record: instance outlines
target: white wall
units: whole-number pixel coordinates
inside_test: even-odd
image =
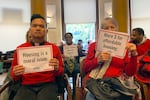
[[[150,38],[150,26],[149,28],[150,24],[150,12],[149,14],[150,9],[150,5],[148,4],[150,4],[150,0],[131,0],[131,10],[132,24],[132,29],[138,27],[139,27],[143,28],[147,37]]]
[[[30,4],[30,0],[0,0],[0,51],[6,52],[7,51],[14,50],[16,47],[17,46],[24,42],[25,42],[25,36],[27,31],[29,27],[30,17],[31,16],[30,13],[31,9]]]

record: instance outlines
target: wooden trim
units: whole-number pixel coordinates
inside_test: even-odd
[[[31,14],[40,14],[44,17],[46,18],[46,5],[45,0],[31,0]]]
[[[129,31],[131,32],[129,32],[131,35],[132,27],[132,22],[131,9],[131,0],[129,0],[129,5],[128,3],[129,8],[128,12],[129,10]]]
[[[96,17],[95,30],[95,39],[97,34],[98,34],[99,24],[99,2],[100,1],[96,0]]]
[[[117,21],[119,26],[119,30],[120,32],[124,32],[128,33],[128,24],[129,26],[128,22],[129,18],[128,20],[128,0],[112,0],[112,7],[113,19],[114,17]]]
[[[64,0],[61,0],[61,12],[62,24],[62,38],[64,41],[64,36],[66,32],[66,26],[64,20]]]

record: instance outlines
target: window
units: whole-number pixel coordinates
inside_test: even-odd
[[[85,24],[66,24],[66,32],[71,32],[73,35],[73,42],[77,44],[77,43],[80,38],[83,42],[83,49],[86,50],[87,48],[88,41],[91,40],[95,41],[95,23],[87,23]]]
[[[64,12],[62,17],[64,22],[63,27],[65,31],[62,33],[71,32],[73,35],[73,42],[76,43],[77,43],[80,38],[83,42],[83,46],[86,51],[87,47],[88,40],[96,41],[95,40],[95,35],[97,31],[95,31],[98,26],[98,22],[97,17],[98,14],[96,13],[98,9],[98,0],[67,0],[62,0],[63,5],[64,9],[62,12]]]

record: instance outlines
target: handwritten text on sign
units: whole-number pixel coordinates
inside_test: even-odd
[[[23,65],[25,68],[25,73],[29,73],[38,72],[47,71],[54,70],[53,66],[49,66],[49,60],[53,57],[52,53],[53,55],[52,50],[52,46],[33,46],[35,47],[30,47],[18,48],[17,51],[18,61],[19,65]]]
[[[78,56],[78,50],[77,45],[73,44],[74,45],[65,45],[63,46],[64,54],[66,57],[71,57]]]
[[[125,48],[128,41],[129,36],[128,35],[127,33],[115,32],[103,30],[99,30],[99,35],[97,41],[97,51],[105,51],[109,52],[114,56],[122,58],[125,56],[126,49]]]

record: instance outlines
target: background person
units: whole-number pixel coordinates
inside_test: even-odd
[[[72,33],[68,32],[69,33],[66,33],[64,37],[65,39],[65,44],[64,44],[59,47],[61,51],[64,63],[65,69],[64,74],[65,72],[68,76],[73,78],[73,97],[75,100],[75,94],[76,80],[77,74],[80,73],[79,60],[80,56],[79,58],[79,48],[77,48],[78,50],[78,55],[76,56],[68,55],[67,57],[64,53],[64,47],[65,45],[69,46],[76,45],[77,47],[77,45],[73,43],[72,38],[73,40],[73,36]]]
[[[132,29],[132,30],[130,38],[130,41],[135,44],[136,44],[137,48],[138,56],[141,56],[147,53],[148,50],[150,50],[150,39],[148,39],[145,35],[144,30],[141,28],[136,28]]]
[[[150,39],[148,39],[145,35],[144,30],[141,28],[136,28],[132,29],[130,40],[132,43],[136,44],[138,55],[138,60],[140,60],[137,62],[141,62],[139,61],[144,59],[146,58],[148,62],[149,61],[150,63],[150,57],[148,57],[149,56],[150,56],[148,53],[148,52],[150,49]],[[149,85],[150,81],[150,72],[148,67],[146,68],[144,68],[144,64],[140,63],[138,67],[137,73],[135,74],[135,78],[140,82],[145,83],[143,84],[147,85],[148,89],[148,94],[146,94],[150,96],[150,83]],[[144,69],[144,74],[143,71],[143,67]],[[144,93],[144,92],[145,91],[141,92]],[[142,57],[145,56],[144,58]],[[147,56],[147,58],[145,57]],[[144,94],[143,95],[144,97]]]
[[[26,42],[31,42],[32,40],[31,34],[29,29],[26,34]]]

